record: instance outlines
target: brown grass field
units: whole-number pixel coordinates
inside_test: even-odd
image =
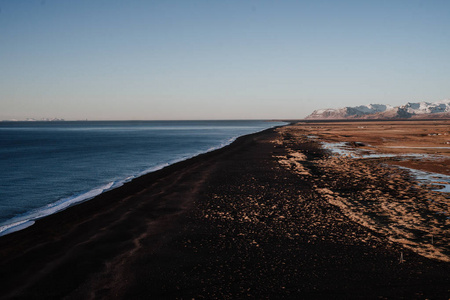
[[[421,170],[450,175],[450,120],[436,120],[432,121],[380,121],[358,122],[310,122],[306,123],[298,122],[292,129],[300,130],[306,134],[319,136],[321,140],[329,142],[345,142],[349,143],[349,147],[358,147],[359,151],[367,150],[378,153],[405,154],[426,154],[425,158],[414,158],[410,159],[404,158],[400,161],[394,158],[389,163],[413,168]],[[350,145],[355,142],[359,144]]]
[[[344,146],[345,154],[331,155],[325,159],[318,159],[307,162],[307,153],[293,149],[288,157],[279,158],[280,163],[294,170],[300,175],[310,176],[310,169],[320,169],[325,176],[316,184],[316,190],[324,196],[330,203],[339,207],[344,214],[352,220],[385,236],[392,242],[399,243],[421,255],[433,259],[450,262],[450,194],[429,189],[436,186],[419,184],[407,170],[394,167],[400,166],[447,175],[450,175],[450,119],[439,121],[396,121],[342,122],[301,122],[279,129],[283,136],[289,135],[291,140],[303,141],[311,140],[320,144],[339,143]],[[368,153],[379,154],[381,157],[365,157]],[[333,178],[348,178],[338,182]],[[384,154],[395,154],[384,158]]]

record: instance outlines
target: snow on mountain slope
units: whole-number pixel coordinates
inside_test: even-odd
[[[423,117],[440,118],[450,116],[450,98],[435,102],[428,102],[408,103],[404,105],[395,107],[390,105],[376,104],[363,105],[354,107],[348,107],[333,109],[325,109],[315,110],[313,113],[306,117],[306,119],[377,119],[408,118]]]
[[[450,112],[450,99],[446,99],[448,100],[443,100],[436,102],[431,103],[427,102],[411,103],[407,103],[406,105],[402,106],[408,113],[413,114],[424,114],[437,113]]]
[[[355,107],[353,108],[365,114],[369,114],[381,112],[392,109],[393,107],[389,105],[375,104],[371,104],[367,105],[363,105]]]

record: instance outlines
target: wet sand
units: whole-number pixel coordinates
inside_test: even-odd
[[[318,142],[307,138],[302,125],[271,130],[241,138],[230,146],[177,164],[142,177],[92,200],[41,220],[27,229],[0,238],[0,262],[1,298],[134,299],[160,299],[313,298],[365,298],[450,298],[450,263],[441,257],[450,255],[440,236],[433,241],[435,257],[431,258],[391,236],[391,232],[379,229],[387,218],[383,215],[373,218],[380,223],[371,224],[358,214],[378,215],[379,211],[367,203],[379,201],[381,195],[389,199],[382,203],[401,202],[426,192],[412,184],[407,174],[372,161],[360,161],[361,166],[339,161],[321,148]],[[442,227],[448,238],[448,224],[443,220],[433,220],[436,228]],[[400,210],[394,219],[408,213]],[[428,244],[424,236],[420,244]],[[355,170],[361,173],[354,177]],[[395,210],[386,206],[386,211]]]

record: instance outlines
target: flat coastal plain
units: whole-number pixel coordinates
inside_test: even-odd
[[[400,122],[302,122],[242,137],[231,145],[148,174],[94,199],[38,221],[29,228],[0,238],[0,297],[4,299],[26,298],[39,299],[59,298],[76,299],[318,299],[448,299],[450,295],[450,228],[448,195],[416,182],[407,169],[397,167],[419,165],[422,169],[448,175],[448,121],[430,122],[420,121]],[[360,151],[395,154],[416,153],[417,149],[428,157],[365,157]],[[344,143],[355,155],[336,155],[325,147],[325,142]]]

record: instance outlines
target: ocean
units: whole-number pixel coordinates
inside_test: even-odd
[[[104,192],[120,186],[136,177],[162,168],[169,165],[224,146],[230,143],[240,136],[256,132],[286,123],[277,122],[257,121],[92,121],[38,122],[0,122],[0,236],[32,225],[35,220],[54,213],[76,204],[90,199]]]

